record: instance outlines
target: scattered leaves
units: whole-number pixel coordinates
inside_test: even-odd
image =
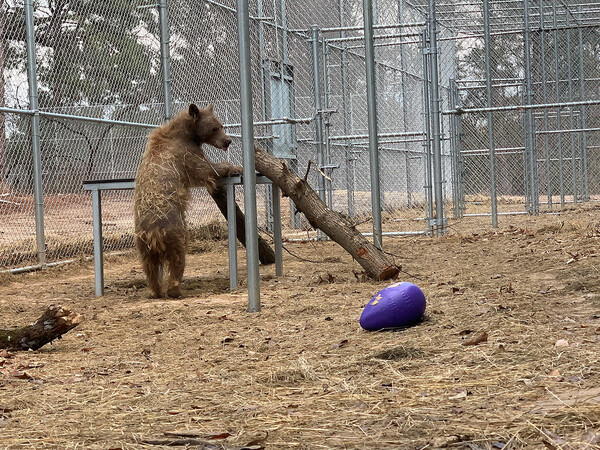
[[[485,330],[474,334],[462,343],[462,345],[466,346],[470,346],[477,345],[484,342],[487,342],[488,338],[488,334]]]

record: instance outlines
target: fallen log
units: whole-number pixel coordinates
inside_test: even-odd
[[[82,316],[58,305],[51,305],[33,324],[12,330],[0,330],[0,348],[8,350],[36,350],[55,339],[60,339],[62,335],[66,333],[78,325],[82,320]]]
[[[315,229],[319,229],[341,246],[363,267],[370,278],[378,280],[384,280],[397,277],[400,269],[389,262],[385,254],[371,243],[355,228],[355,224],[341,214],[328,208],[318,195],[310,186],[307,181],[291,171],[284,160],[279,160],[259,147],[255,147],[255,161],[256,169],[278,186],[284,194],[293,200],[298,210],[303,213],[309,222]]]
[[[263,265],[275,264],[275,255],[274,251],[268,243],[259,235],[258,238],[259,260]],[[211,193],[211,196],[224,217],[227,219],[227,201],[226,188],[223,186],[217,186],[215,190]],[[237,238],[244,247],[246,246],[245,223],[245,218],[244,214],[236,203],[236,230]]]

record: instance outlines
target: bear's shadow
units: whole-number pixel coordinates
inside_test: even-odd
[[[186,297],[200,296],[208,294],[220,294],[228,292],[229,288],[229,278],[226,276],[222,277],[206,276],[184,277],[181,286],[183,295]],[[147,290],[147,282],[145,278],[135,278],[135,279],[115,281],[106,287],[115,291],[127,290]],[[165,283],[162,284],[164,289]]]

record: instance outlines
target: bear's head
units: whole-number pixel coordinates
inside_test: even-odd
[[[195,104],[191,104],[188,109],[188,113],[192,120],[192,125],[196,141],[201,144],[206,143],[220,149],[226,151],[233,140],[224,132],[223,125],[214,114],[212,104],[204,109],[199,109]]]

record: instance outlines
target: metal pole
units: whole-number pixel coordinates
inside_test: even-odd
[[[329,100],[329,88],[330,90],[328,63],[328,46],[325,39],[323,39],[322,46],[323,74],[323,99],[325,112],[323,113],[324,131],[323,137],[324,145],[324,166],[321,170],[327,174],[330,179],[325,179],[327,204],[331,210],[333,207],[333,195],[332,182],[330,181],[332,173],[331,164],[331,150],[329,137],[330,133],[330,122],[329,111],[330,107]]]
[[[38,101],[38,93],[36,63],[36,50],[35,41],[34,18],[32,0],[25,0],[24,4],[26,28],[27,50],[27,66],[30,108],[33,112],[31,119],[32,156],[33,164],[34,191],[37,253],[38,261],[43,269],[46,265],[46,258],[44,220],[44,208],[41,154],[40,131],[40,119]]]
[[[432,160],[431,149],[431,122],[430,99],[429,94],[430,90],[429,71],[429,60],[427,44],[427,31],[425,28],[422,33],[423,72],[423,98],[424,114],[423,118],[424,124],[424,150],[426,154],[425,173],[425,190],[428,206],[427,228],[430,234],[433,234],[433,221],[434,217],[433,202]]]
[[[170,45],[169,47],[170,38],[168,14],[168,7],[167,0],[159,0],[159,16],[161,53],[162,71],[162,76],[164,95],[165,121],[169,121],[172,116],[172,99],[171,82],[170,59]]]
[[[590,201],[589,189],[588,170],[588,152],[587,133],[583,131],[582,138],[582,148],[583,170],[583,201]],[[579,71],[580,93],[580,101],[585,101],[584,59],[583,56],[583,41],[582,30],[581,27],[578,31],[579,49]],[[582,105],[580,112],[582,129],[586,129],[587,114],[586,107]]]
[[[363,10],[365,45],[366,81],[367,95],[370,160],[371,190],[371,202],[373,218],[373,240],[376,247],[381,248],[382,242],[381,207],[378,139],[377,108],[375,66],[374,40],[373,35],[373,9],[372,0],[363,0]]]
[[[248,311],[253,312],[260,311],[260,292],[257,221],[255,159],[254,154],[253,118],[252,97],[251,62],[249,30],[249,21],[248,0],[237,0],[237,13],[239,56],[241,107],[241,124],[243,155],[244,196],[246,239],[248,298]]]
[[[319,170],[323,171],[324,162],[323,139],[323,114],[321,102],[320,66],[319,61],[319,50],[318,46],[319,40],[319,31],[316,25],[312,25],[312,40],[313,62],[314,94],[315,118],[315,140],[317,156],[317,162]],[[325,181],[322,175],[318,174],[318,191],[320,199],[325,201]]]
[[[577,172],[578,163],[577,163],[576,137],[574,133],[570,133],[572,176],[572,185],[573,199],[574,203],[578,203],[578,188],[577,183],[578,179]],[[571,49],[572,51],[571,38],[571,29],[566,30],[567,36],[567,66],[568,74],[567,78],[568,82],[568,97],[569,102],[573,102],[573,83],[572,60]],[[570,129],[575,129],[575,121],[573,108],[572,105],[569,109],[569,123]],[[566,21],[567,28],[570,26],[569,12],[567,10]]]
[[[557,4],[555,0],[553,2],[553,23],[554,27],[553,38],[555,65],[555,88],[556,102],[560,104],[560,87],[559,85],[560,77],[558,51],[557,16]],[[559,171],[559,180],[560,200],[561,208],[564,208],[565,204],[564,176],[563,163],[562,134],[558,134],[557,139]],[[562,129],[561,118],[561,108],[557,107],[557,129]]]
[[[544,28],[544,11],[543,0],[540,0],[540,45],[542,74],[542,89],[543,103],[547,103],[548,99],[546,72],[546,48],[545,44],[546,36],[546,32]],[[544,135],[544,145],[545,163],[547,186],[547,200],[548,208],[552,210],[552,188],[551,165],[551,158],[548,135]],[[549,125],[548,118],[548,112],[545,108],[543,114],[544,129],[547,130]]]
[[[400,58],[400,63],[402,102],[403,131],[408,132],[408,105],[406,97],[407,90],[406,81],[406,58],[404,45],[401,41],[399,44]],[[407,207],[412,208],[412,189],[410,185],[411,175],[409,168],[410,153],[409,151],[409,144],[405,142],[404,147],[406,151],[405,156],[406,179],[407,193]],[[404,14],[404,0],[398,0],[398,23],[402,23]]]
[[[346,49],[347,44],[344,41],[341,54],[342,99],[343,123],[343,129],[344,135],[350,134],[350,119],[349,114],[350,112],[348,80],[348,53]],[[354,182],[353,175],[354,156],[352,152],[352,146],[350,141],[346,141],[345,146],[346,172],[346,182],[348,209],[348,214],[352,219],[355,215],[354,202]],[[345,0],[340,0],[340,24],[343,28],[345,24]],[[340,36],[345,37],[347,32],[341,31]]]
[[[428,22],[430,45],[430,54],[431,68],[430,72],[431,82],[431,112],[432,116],[431,120],[433,161],[433,168],[434,188],[436,208],[436,231],[438,236],[444,234],[445,230],[443,197],[441,149],[440,103],[439,92],[438,65],[437,34],[437,28],[435,0],[429,0],[429,13]]]
[[[526,111],[525,129],[527,146],[529,150],[528,159],[530,187],[531,209],[531,213],[535,215],[539,215],[539,195],[537,175],[537,167],[536,148],[534,136],[535,136],[535,127],[533,111],[530,109]],[[529,106],[533,104],[532,74],[531,63],[530,23],[529,18],[529,0],[523,0],[524,8],[524,42],[525,64],[526,86],[526,102]]]
[[[496,184],[496,166],[493,115],[492,111],[488,111],[487,115],[488,129],[489,156],[490,178],[491,211],[492,223],[493,229],[498,227],[497,199]],[[492,85],[491,62],[490,37],[490,27],[489,4],[489,0],[483,0],[484,27],[485,55],[486,87],[487,108],[492,108]]]

